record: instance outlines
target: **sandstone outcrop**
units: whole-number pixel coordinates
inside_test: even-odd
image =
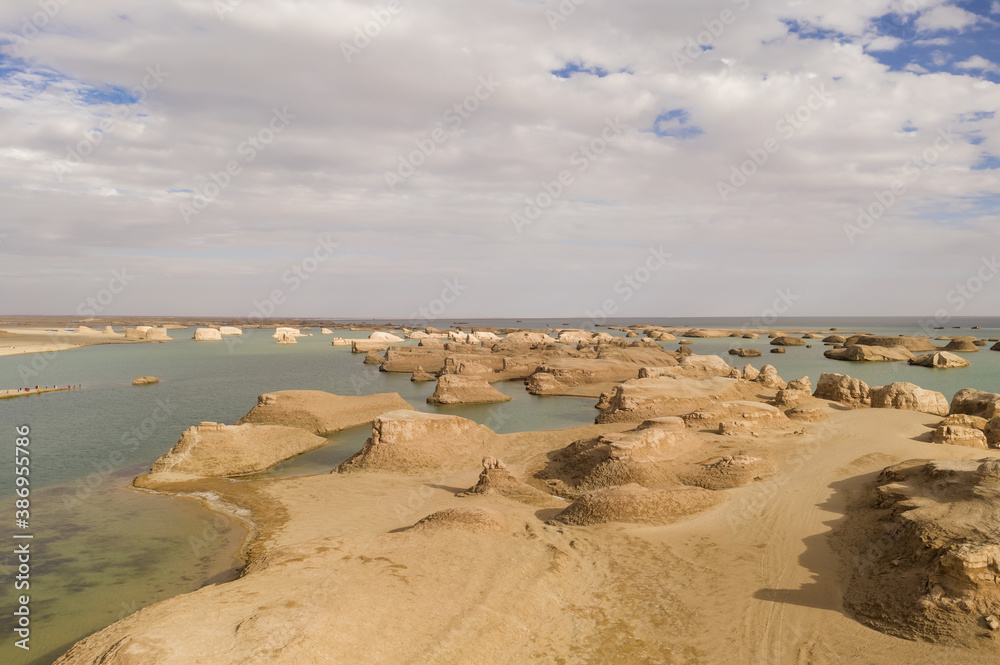
[[[802,339],[793,337],[784,336],[773,339],[769,344],[776,346],[806,346],[807,343]]]
[[[396,335],[387,332],[378,331],[371,333],[368,339],[373,342],[378,342],[383,344],[400,343],[404,342],[405,339]]]
[[[712,404],[681,416],[687,426],[699,429],[707,429],[720,434],[757,436],[767,429],[788,425],[789,421],[783,412],[774,406],[754,401],[731,401]]]
[[[232,326],[220,326],[219,329],[221,335],[226,336],[238,336],[243,334],[243,331],[239,328]]]
[[[762,367],[758,375],[754,381],[768,388],[779,390],[786,388],[787,384],[780,376],[774,366],[767,364]]]
[[[763,354],[759,350],[755,349],[733,348],[727,352],[731,355],[742,357],[759,357]]]
[[[212,328],[197,328],[194,334],[193,339],[197,341],[222,341],[222,336],[219,330]]]
[[[608,396],[608,406],[597,418],[597,423],[624,422],[637,422],[662,416],[674,416],[693,411],[713,402],[754,398],[756,392],[754,385],[728,378],[716,377],[705,379],[690,379],[682,377],[664,376],[656,378],[632,379],[614,387]]]
[[[839,540],[850,549],[847,558],[855,560],[844,598],[845,605],[861,622],[888,634],[912,640],[981,639],[1000,607],[1000,524],[995,506],[1000,497],[1000,459],[962,460],[911,460],[884,469],[876,481],[873,501],[850,512],[844,525],[837,529]]]
[[[950,414],[965,414],[990,419],[1000,413],[1000,394],[967,388],[959,390],[954,396],[950,406]]]
[[[969,361],[954,354],[946,351],[940,351],[922,355],[909,361],[910,366],[911,365],[942,369],[957,368],[964,368],[970,365]]]
[[[146,385],[159,383],[159,378],[152,376],[144,376],[136,378],[132,381],[132,385]]]
[[[834,401],[851,406],[857,407],[870,405],[870,388],[864,381],[841,374],[823,372],[818,380],[814,396],[818,398]]]
[[[845,340],[847,345],[856,345],[882,347],[902,347],[912,352],[935,351],[939,349],[933,345],[930,341],[924,338],[918,338],[906,336],[880,336],[862,335],[852,337]]]
[[[346,473],[364,470],[405,473],[417,473],[429,470],[450,470],[474,467],[479,464],[483,457],[493,455],[497,437],[489,428],[466,419],[455,416],[409,411],[392,411],[381,415],[373,421],[372,435],[358,453],[337,467],[337,472]]]
[[[360,396],[342,396],[321,391],[291,390],[263,394],[259,396],[257,405],[236,424],[263,424],[299,427],[320,435],[324,435],[365,424],[384,412],[413,408],[396,393],[385,393]]]
[[[830,349],[824,352],[824,356],[831,359],[860,362],[892,362],[913,360],[915,357],[912,352],[902,346],[886,347],[855,344],[841,349]]]
[[[480,376],[471,376],[455,374],[445,374],[440,377],[434,392],[426,401],[433,404],[452,405],[492,403],[509,401],[513,398],[502,393],[491,385],[486,379]]]
[[[328,440],[300,428],[268,425],[247,425],[228,426],[218,423],[204,422],[185,431],[176,445],[152,465],[151,473],[170,472],[204,476],[230,476],[262,471],[282,461],[327,444]]]
[[[425,371],[422,367],[418,366],[413,372],[410,380],[414,382],[427,382],[436,380],[435,376]]]
[[[497,495],[527,503],[536,504],[544,503],[552,500],[552,496],[533,487],[515,478],[502,461],[493,457],[486,457],[482,459],[483,468],[476,485],[456,496],[485,495]]]
[[[870,392],[871,407],[876,408],[887,408],[918,411],[943,416],[949,414],[949,404],[942,393],[924,389],[914,384],[906,382],[895,382],[887,385],[872,388]]]
[[[966,353],[979,352],[979,347],[973,341],[962,339],[953,339],[944,347],[943,351]]]

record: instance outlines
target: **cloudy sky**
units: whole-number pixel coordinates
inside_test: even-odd
[[[446,318],[485,316],[754,316],[784,296],[792,315],[980,315],[1000,313],[1000,170],[1000,2],[948,0],[561,0],[147,0],[5,0],[0,7],[0,274],[0,314],[76,313],[90,297],[104,314],[249,315],[406,318],[422,310]]]

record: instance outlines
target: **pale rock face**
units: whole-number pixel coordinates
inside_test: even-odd
[[[748,364],[743,367],[742,373],[742,379],[749,381],[754,381],[760,376],[760,371],[755,368],[752,365]]]
[[[140,330],[137,328],[126,328],[124,331],[125,335],[125,339],[132,340],[144,340],[146,335],[145,330]]]
[[[373,421],[372,436],[358,453],[337,468],[338,473],[346,473],[365,470],[406,473],[417,473],[429,470],[442,470],[475,466],[484,457],[492,455],[497,436],[488,428],[466,419],[455,416],[408,411],[390,411],[379,416]]]
[[[913,360],[915,357],[912,352],[903,346],[885,347],[855,344],[842,349],[831,349],[824,352],[824,356],[831,359],[860,362],[896,362]]]
[[[663,376],[664,377],[634,379],[615,386],[606,400],[607,406],[597,418],[598,423],[643,421],[652,418],[678,415],[696,410],[714,402],[752,398],[757,390],[750,384],[728,378],[716,377],[700,380],[681,377]]]
[[[116,334],[112,326],[105,326],[105,328],[103,332],[103,334],[108,334],[108,335],[112,334]]]
[[[510,401],[512,398],[502,393],[491,385],[484,377],[472,375],[446,374],[439,378],[435,392],[427,399],[427,403],[438,404],[471,404],[490,403]]]
[[[168,335],[166,328],[159,327],[161,328],[151,328],[145,332],[145,339],[150,340],[166,341],[171,339]]]
[[[902,347],[910,351],[922,352],[925,351],[934,351],[939,350],[925,338],[917,338],[906,336],[876,336],[864,335],[844,340],[848,345],[857,344],[857,345],[879,347]]]
[[[242,335],[243,331],[239,328],[232,326],[220,326],[219,331],[224,336],[235,336]]]
[[[783,389],[787,387],[787,383],[780,377],[775,367],[769,364],[762,367],[758,376],[756,382],[768,388],[777,389]]]
[[[808,376],[805,376],[795,379],[789,382],[787,388],[793,390],[797,390],[806,391],[812,394],[812,385]]]
[[[257,405],[236,424],[268,424],[302,428],[320,435],[324,435],[365,424],[380,414],[389,411],[413,408],[395,392],[360,396],[341,396],[321,391],[291,390],[263,394],[259,396]]]
[[[593,333],[580,330],[565,330],[560,332],[556,339],[559,343],[575,345],[582,343],[589,345],[593,337]]]
[[[973,415],[989,419],[1000,414],[1000,394],[966,388],[958,391],[952,399],[950,413],[955,414],[964,414]]]
[[[948,415],[949,405],[944,395],[938,392],[923,389],[914,384],[906,382],[896,382],[883,386],[872,388],[870,394],[872,408],[887,408],[918,411],[943,416]]]
[[[290,344],[297,344],[297,339],[295,335],[285,332],[276,335],[277,344],[289,345]]]
[[[953,339],[944,348],[945,351],[966,353],[973,353],[979,351],[979,347],[971,340],[959,339]]]
[[[142,377],[139,377],[133,380],[132,385],[146,385],[159,383],[159,378],[151,376],[146,376]]]
[[[212,328],[197,328],[194,334],[193,339],[197,341],[222,341],[222,336],[219,330]]]
[[[940,369],[961,368],[968,367],[971,363],[967,360],[949,352],[941,351],[940,352],[928,353],[909,361],[909,365],[928,367]]]
[[[296,328],[286,327],[279,327],[275,329],[275,333],[271,336],[276,339],[280,339],[283,335],[286,336],[290,336],[294,337],[303,336],[300,330]]]
[[[687,426],[702,429],[711,429],[727,435],[744,434],[759,435],[764,429],[788,424],[789,420],[782,411],[772,405],[749,401],[733,401],[713,404],[699,410],[681,416]]]
[[[401,343],[405,341],[404,338],[398,336],[387,332],[376,331],[369,336],[369,340],[386,344],[391,343]]]
[[[346,339],[337,337],[339,338],[335,338],[331,341],[332,346],[351,346],[351,340]]]
[[[806,346],[806,342],[803,339],[785,336],[786,337],[779,337],[772,340],[771,345],[778,346]]]
[[[957,425],[939,425],[933,433],[932,440],[934,443],[954,445],[983,449],[987,449],[989,446],[984,432],[974,428]]]
[[[381,352],[387,348],[388,344],[377,340],[351,340],[352,353],[367,353],[371,351]]]
[[[334,334],[332,330],[328,328],[322,328],[321,330],[321,334],[324,335],[330,335]]]
[[[524,331],[511,333],[504,338],[505,343],[517,345],[549,345],[557,343],[555,339],[545,333],[537,332]]]
[[[166,454],[153,463],[152,473],[171,472],[205,476],[228,476],[261,471],[292,457],[327,444],[328,440],[300,428],[250,424],[235,426],[228,426],[218,423],[206,422],[185,431],[176,445]]]
[[[856,407],[870,404],[870,389],[866,382],[841,374],[823,372],[819,378],[814,396],[821,399],[829,400]]]

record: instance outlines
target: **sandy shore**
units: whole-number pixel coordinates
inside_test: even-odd
[[[906,641],[869,630],[846,614],[841,603],[845,566],[831,544],[831,534],[843,521],[846,502],[886,465],[914,457],[965,459],[982,457],[985,451],[920,442],[937,418],[907,411],[831,409],[831,419],[806,436],[767,441],[777,455],[778,471],[772,478],[730,491],[724,504],[680,523],[663,526],[616,524],[574,528],[545,523],[561,505],[541,508],[496,496],[456,497],[476,481],[477,469],[415,477],[378,473],[239,482],[171,476],[138,481],[172,493],[210,492],[250,512],[258,534],[248,548],[246,574],[235,582],[211,587],[149,607],[76,645],[59,663],[132,663],[139,652],[144,663],[316,663],[316,654],[336,654],[335,662],[680,663],[944,663],[987,662],[999,655],[995,639],[962,648]],[[542,463],[545,453],[581,438],[626,428],[612,425],[501,436],[511,470],[524,479]],[[426,515],[454,507],[479,507],[499,517],[499,530],[457,527],[409,528]]]

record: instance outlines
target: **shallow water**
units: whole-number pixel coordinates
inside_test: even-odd
[[[361,364],[364,356],[330,345],[331,336],[320,336],[318,328],[296,345],[277,346],[267,330],[248,331],[243,337],[212,343],[190,341],[193,330],[170,331],[175,341],[165,344],[107,345],[57,353],[0,358],[0,389],[24,385],[83,384],[84,389],[0,401],[0,447],[10,453],[16,424],[32,427],[33,627],[31,653],[14,650],[6,622],[1,646],[4,663],[41,665],[52,661],[76,640],[145,605],[226,577],[243,531],[213,516],[193,501],[151,495],[126,489],[129,481],[175,444],[183,430],[202,421],[233,423],[254,406],[258,393],[287,389],[314,389],[349,395],[397,391],[418,410],[459,414],[502,432],[564,428],[592,423],[596,413],[593,399],[530,396],[518,381],[495,386],[513,398],[510,403],[445,408],[426,404],[435,382],[412,383],[407,374],[387,374]],[[785,354],[770,354],[770,340],[721,339],[692,339],[694,353],[720,354],[735,366],[774,364],[785,379],[808,375],[814,384],[822,371],[847,373],[874,385],[906,380],[951,395],[964,386],[1000,392],[1000,353],[986,350],[967,355],[973,366],[958,370],[934,370],[897,363],[849,363],[824,359],[821,340],[810,340],[814,348],[790,347]],[[325,473],[358,450],[371,431],[362,426],[330,437],[330,445],[286,462],[260,475],[279,476]],[[921,334],[917,319],[785,319],[763,325],[780,328],[863,330],[887,334]],[[594,328],[590,321],[567,319],[468,321],[472,325]],[[733,328],[750,326],[749,318],[712,319],[649,319],[641,323]],[[1000,319],[949,321],[964,328],[936,333],[1000,337]],[[0,600],[5,608],[13,607],[12,570],[0,554]],[[12,508],[12,467],[6,463],[0,476],[0,505]],[[761,348],[764,357],[745,359],[726,354],[734,346]],[[143,375],[162,376],[159,384],[134,388],[130,380]],[[337,331],[335,336],[365,338],[370,333]],[[0,536],[11,542],[7,519]],[[630,325],[633,320],[614,320],[608,325]],[[429,322],[444,329],[452,322]]]

